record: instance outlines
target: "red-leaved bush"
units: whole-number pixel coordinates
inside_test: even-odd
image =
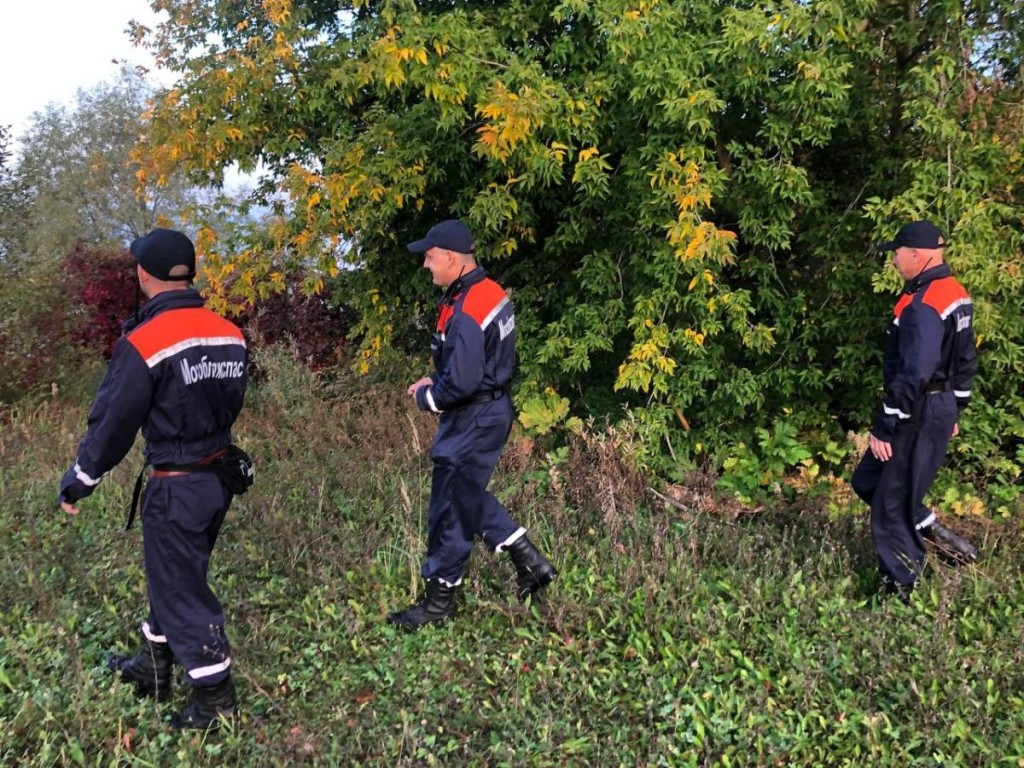
[[[133,259],[125,253],[94,249],[80,244],[56,264],[26,279],[17,298],[8,300],[9,309],[0,326],[0,402],[12,402],[29,393],[44,388],[51,391],[83,383],[82,372],[88,364],[108,360],[121,330],[121,320],[134,312],[136,279]]]
[[[36,301],[27,300],[17,319],[0,327],[0,402],[17,399],[21,393],[65,381],[85,363],[109,359],[122,332],[122,321],[134,314],[139,299],[135,262],[129,253],[92,248],[80,244],[62,259],[47,289],[37,291]],[[352,309],[332,305],[329,291],[308,297],[299,288],[302,276],[298,274],[285,290],[246,308],[239,316],[231,318],[241,326],[247,337],[265,344],[289,343],[297,361],[317,371],[337,364],[343,355],[354,318]]]
[[[99,352],[109,358],[121,330],[121,322],[135,311],[138,283],[131,254],[92,250],[80,245],[65,258],[63,265],[64,292],[69,298],[68,318],[70,336],[84,351]],[[351,311],[343,307],[332,306],[329,290],[315,296],[306,296],[299,288],[302,275],[297,275],[284,290],[248,307],[234,319],[250,336],[257,336],[264,344],[292,343],[297,361],[317,370],[336,365],[345,348],[347,336],[353,320]]]
[[[292,343],[296,360],[315,371],[330,367],[338,363],[345,350],[349,333],[354,321],[353,311],[346,307],[332,305],[329,288],[317,295],[307,296],[298,287],[302,280],[300,275],[282,292],[256,302],[235,319],[246,331],[254,331],[264,344]]]
[[[94,250],[80,244],[62,262],[61,279],[68,302],[66,309],[69,336],[87,352],[99,353],[108,359],[112,353],[114,345],[121,333],[121,322],[133,313],[137,305],[137,279],[134,260],[129,253]]]

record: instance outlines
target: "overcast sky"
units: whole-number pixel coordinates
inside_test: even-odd
[[[152,68],[152,61],[144,50],[132,47],[126,32],[129,21],[135,19],[152,28],[157,18],[146,0],[100,0],[96,2],[81,0],[0,0],[0,125],[11,125],[16,136],[25,128],[29,116],[51,102],[64,105],[73,103],[76,91],[118,78],[119,66],[112,60],[121,59]]]

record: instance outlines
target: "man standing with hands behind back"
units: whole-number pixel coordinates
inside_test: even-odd
[[[885,395],[869,437],[869,448],[854,473],[850,483],[861,498],[871,506],[871,528],[882,576],[888,590],[906,598],[919,581],[924,561],[924,538],[934,539],[950,548],[964,560],[973,560],[977,553],[969,543],[939,524],[923,502],[941,466],[950,438],[959,433],[958,414],[969,402],[977,366],[972,300],[944,262],[945,238],[936,226],[926,221],[915,221],[902,227],[893,241],[878,245],[879,252],[892,252],[892,264],[905,283],[887,333],[883,369]]]
[[[487,487],[511,428],[514,411],[508,391],[516,365],[514,308],[505,291],[476,263],[470,229],[460,220],[446,220],[431,228],[424,239],[408,244],[408,251],[425,254],[423,266],[431,272],[434,284],[444,288],[432,349],[435,373],[417,381],[406,390],[421,409],[440,414],[439,427],[432,446],[433,472],[428,521],[427,557],[421,572],[428,585],[424,599],[406,609],[389,614],[388,622],[410,630],[447,619],[455,614],[455,596],[477,535],[495,552],[508,551],[517,574],[517,594],[521,600],[549,584],[558,574]]]

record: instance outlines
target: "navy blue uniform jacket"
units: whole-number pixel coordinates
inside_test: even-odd
[[[79,446],[76,462],[62,478],[59,501],[73,503],[91,494],[104,475],[125,457],[140,429],[146,442],[145,456],[148,464],[190,464],[225,449],[231,442],[231,428],[242,407],[246,385],[247,350],[241,331],[232,323],[204,307],[201,296],[191,289],[162,292],[146,303],[140,312],[140,322],[125,333],[118,341],[88,419],[87,432]]]
[[[436,371],[431,375],[432,385],[417,390],[416,398],[419,408],[439,413],[467,403],[477,394],[508,390],[516,367],[514,306],[502,287],[486,276],[485,270],[479,266],[450,285],[441,302],[436,331],[432,344],[433,359]]]
[[[940,387],[954,392],[960,410],[968,404],[977,367],[977,355],[973,329],[973,309],[971,297],[953,276],[948,265],[943,264],[926,271],[906,284],[894,309],[894,318],[888,329],[883,367],[885,395],[871,431],[876,438],[890,443],[898,423],[913,423],[917,410],[929,387]]]

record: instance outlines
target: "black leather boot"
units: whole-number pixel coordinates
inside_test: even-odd
[[[557,571],[551,563],[539,552],[525,534],[513,543],[504,547],[511,557],[517,576],[517,596],[520,601],[524,601],[529,596],[551,583],[557,577]]]
[[[388,618],[388,623],[410,630],[415,630],[430,623],[445,621],[455,615],[455,597],[457,588],[453,586],[448,586],[436,579],[427,580],[427,588],[424,597],[418,602],[404,610],[391,613]]]
[[[926,527],[921,530],[922,537],[933,543],[942,559],[952,564],[961,565],[974,563],[978,558],[978,550],[963,537],[936,521],[931,525]]]
[[[173,665],[173,653],[167,643],[156,643],[145,639],[142,648],[133,656],[122,656],[108,655],[107,660],[108,666],[120,675],[123,680],[134,683],[138,696],[153,696],[160,700],[164,700],[170,697]]]
[[[222,681],[212,686],[193,685],[192,700],[170,721],[173,727],[179,729],[207,729],[219,727],[224,719],[233,719],[237,713],[237,700],[235,688],[232,680],[229,675]]]

